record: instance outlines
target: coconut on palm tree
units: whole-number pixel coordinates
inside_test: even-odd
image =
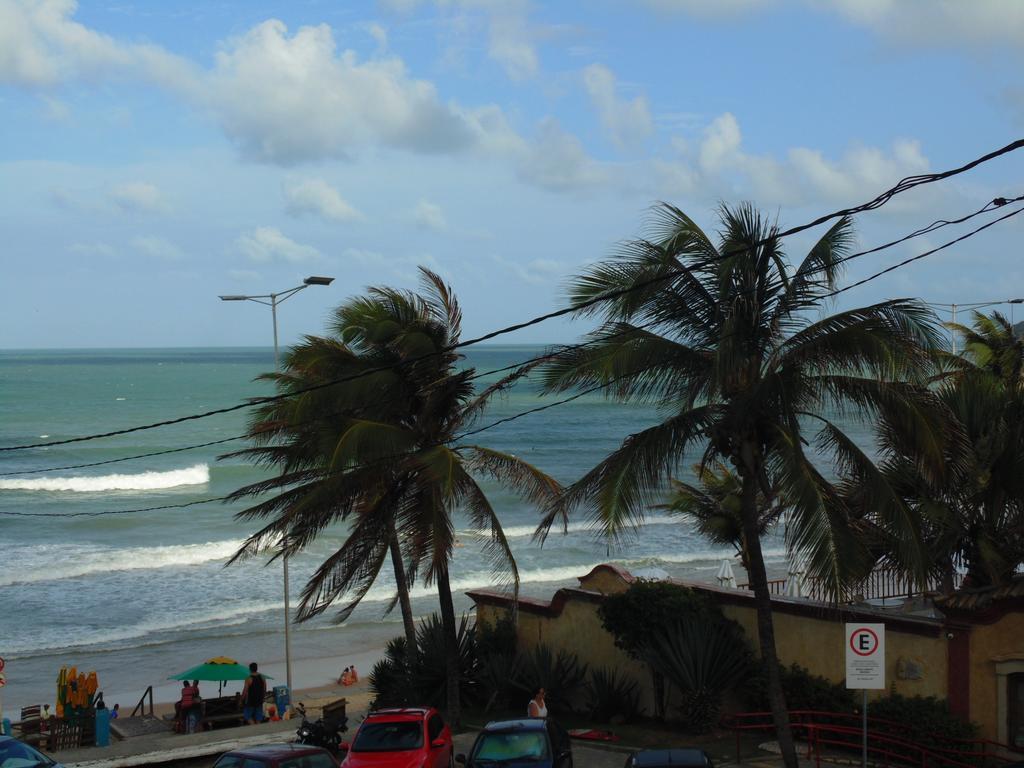
[[[460,340],[461,310],[449,287],[436,274],[422,268],[423,290],[419,293],[378,286],[335,310],[329,338],[308,337],[287,355],[282,373],[268,375],[285,394],[344,378],[348,380],[265,405],[250,428],[257,445],[238,453],[279,469],[279,475],[235,491],[233,499],[271,492],[277,495],[240,513],[241,518],[269,521],[245,542],[240,557],[270,550],[291,555],[328,533],[328,525],[348,523],[343,543],[315,572],[303,590],[298,616],[302,620],[321,613],[342,596],[349,599],[338,616],[346,618],[367,592],[390,553],[400,592],[420,576],[437,587],[446,643],[446,704],[453,723],[459,718],[457,625],[451,591],[450,564],[455,542],[455,515],[465,513],[471,526],[484,534],[484,549],[498,575],[518,590],[518,570],[497,514],[477,480],[482,476],[494,479],[533,502],[548,504],[562,490],[555,480],[515,456],[463,441],[463,434],[479,418],[492,398],[509,388],[525,371],[517,371],[476,393],[474,369],[459,367],[462,356],[451,348]],[[408,595],[400,598],[404,613]],[[406,647],[416,648],[414,636]]]
[[[739,514],[757,612],[760,651],[766,669],[775,724],[787,766],[797,765],[775,650],[770,594],[760,540],[763,501],[783,494],[790,512],[787,531],[790,546],[808,559],[808,571],[838,594],[844,584],[870,570],[875,556],[822,464],[831,461],[846,475],[855,477],[871,498],[875,523],[900,534],[900,547],[926,568],[919,529],[909,509],[893,494],[875,464],[833,419],[837,411],[902,426],[902,439],[935,463],[942,462],[942,437],[924,384],[940,337],[930,311],[916,300],[898,299],[819,317],[852,241],[851,221],[842,219],[829,229],[793,270],[773,227],[748,204],[720,208],[721,234],[717,245],[683,211],[664,203],[656,208],[652,236],[626,243],[615,256],[588,269],[572,285],[570,296],[582,314],[603,319],[585,347],[566,347],[543,371],[548,392],[604,385],[609,396],[621,401],[654,403],[664,416],[661,423],[632,435],[564,493],[542,520],[540,535],[581,508],[610,536],[643,521],[647,509],[662,499],[668,479],[693,449],[701,452],[703,465],[727,461],[739,477]]]

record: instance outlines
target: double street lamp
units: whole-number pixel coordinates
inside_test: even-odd
[[[311,285],[327,286],[333,282],[334,277],[309,276],[299,285],[280,292],[261,295],[222,295],[218,297],[223,301],[250,301],[270,306],[272,311],[275,364],[275,370],[279,368],[279,355],[277,317],[277,306],[285,300]],[[284,616],[285,636],[286,681],[290,692],[292,689],[292,675],[290,635],[289,574],[287,554],[282,558],[283,566]]]
[[[1024,298],[1009,299],[981,302],[957,303],[949,303],[925,302],[930,306],[940,308],[951,313],[951,323],[956,324],[958,310],[977,310],[992,306],[1003,305],[1011,305],[1011,325],[1013,321],[1013,305],[1024,303]],[[957,355],[957,343],[956,332],[952,331],[951,338],[952,353]]]

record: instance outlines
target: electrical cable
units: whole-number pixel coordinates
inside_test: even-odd
[[[939,219],[902,237],[869,249],[850,254],[836,261],[836,265],[879,252],[948,226],[959,224],[1012,203],[1024,200],[1024,194],[1010,198],[996,198],[970,214],[951,220]],[[248,433],[227,438],[171,449],[151,452],[101,461],[21,471],[0,472],[0,477],[27,475],[94,467],[176,453],[249,438],[256,434],[273,430],[269,429],[253,433]],[[632,329],[599,337],[588,341],[559,347],[555,351],[546,353],[496,369],[476,373],[467,380],[473,380],[514,370],[558,356],[569,350],[579,349],[595,343],[604,342],[619,336],[656,325],[656,320]],[[795,271],[790,280],[825,270],[824,266]],[[838,294],[832,293],[822,298],[828,298]],[[951,241],[944,248],[959,241]],[[928,253],[915,258],[924,258]]]
[[[252,399],[243,403],[143,425],[50,442],[0,447],[0,452],[7,452],[75,443],[153,429],[231,412],[292,397],[366,377],[374,373],[410,365],[422,360],[474,345],[563,316],[577,313],[587,308],[670,279],[683,273],[675,270],[626,288],[605,293],[588,300],[541,315],[398,363],[369,369],[358,374],[287,393]],[[813,221],[774,233],[761,241],[720,255],[707,263],[725,259],[820,225],[833,219],[851,216],[879,208],[897,195],[917,187],[946,179],[966,172],[982,164],[1024,147],[1024,139],[1020,139],[956,168],[938,173],[910,176],[866,203],[820,216]]]
[[[963,241],[999,223],[1024,212],[1023,206],[956,238],[942,245],[900,262],[841,289],[826,294],[821,298],[828,298],[862,285],[909,264],[925,258]],[[583,390],[563,399],[505,417],[484,426],[453,436],[451,443],[489,430],[506,423],[571,402],[581,397],[612,385],[625,378],[642,374],[646,369],[641,369]],[[0,510],[0,516],[37,517],[91,517],[116,514],[120,515],[189,507],[209,503],[228,500],[228,495],[183,503],[136,509],[69,513],[30,513]],[[366,467],[438,446],[424,446],[415,451],[384,457],[375,461],[344,468],[336,472],[344,472]]]

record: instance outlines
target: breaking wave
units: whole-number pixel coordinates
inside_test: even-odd
[[[197,464],[189,468],[159,472],[152,471],[135,474],[117,474],[98,476],[77,476],[50,478],[13,478],[0,480],[0,490],[95,492],[130,490],[157,490],[186,486],[207,484],[210,479],[209,467],[205,464]]]

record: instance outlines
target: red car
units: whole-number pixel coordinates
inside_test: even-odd
[[[360,725],[348,748],[348,752],[342,763],[342,768],[452,768],[454,764],[454,752],[451,731],[435,708],[406,707],[380,710],[370,713]]]

